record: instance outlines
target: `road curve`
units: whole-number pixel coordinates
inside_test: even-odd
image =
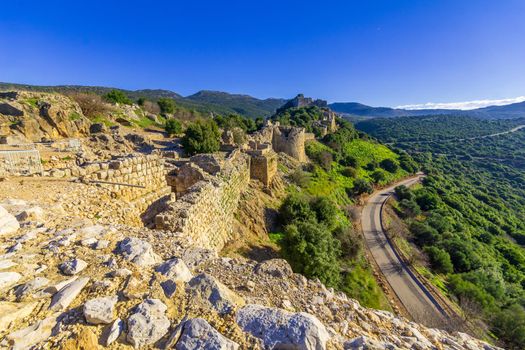
[[[440,305],[411,271],[407,267],[393,248],[388,239],[382,225],[381,218],[381,213],[383,205],[386,201],[394,192],[395,187],[401,185],[410,186],[420,181],[421,176],[411,178],[401,181],[390,187],[376,192],[369,197],[362,211],[361,222],[364,238],[372,257],[375,261],[393,290],[407,311],[416,322],[424,324],[431,327],[443,327],[447,322],[447,317],[445,312]]]

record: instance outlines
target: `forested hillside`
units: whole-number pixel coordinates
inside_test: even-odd
[[[525,347],[525,221],[525,184],[524,161],[525,129],[497,136],[470,138],[509,130],[524,122],[517,120],[492,122],[452,117],[428,118],[423,119],[411,118],[372,121],[356,125],[383,140],[394,143],[412,154],[427,175],[423,187],[410,191],[399,188],[396,208],[410,229],[410,241],[422,250],[433,274],[432,279],[444,288],[473,317],[481,317],[489,326],[490,330],[510,348],[521,349]]]

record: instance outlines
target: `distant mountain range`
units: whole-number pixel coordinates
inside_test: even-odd
[[[224,92],[203,90],[188,96],[183,96],[170,90],[154,89],[128,90],[118,89],[123,91],[133,100],[143,97],[154,101],[164,97],[175,99],[178,105],[185,108],[195,110],[205,114],[211,113],[224,115],[234,113],[253,118],[271,116],[280,107],[286,103],[289,99],[277,98],[259,99],[248,95],[238,94],[232,94]],[[453,115],[470,116],[487,119],[503,119],[525,117],[525,102],[518,103],[501,106],[492,106],[471,110],[430,109],[412,110],[383,107],[373,107],[354,102],[339,102],[328,105],[332,110],[350,117],[356,117],[361,119],[381,117],[386,118],[409,116],[434,115]],[[0,83],[0,90],[17,89],[35,91],[67,93],[72,92],[90,92],[102,95],[116,88],[105,87],[70,85],[52,86],[41,86],[7,83]]]
[[[117,89],[125,92],[132,100],[137,100],[140,96],[155,101],[161,98],[173,98],[179,106],[189,109],[193,109],[203,113],[226,114],[230,114],[234,113],[253,118],[262,117],[267,117],[273,114],[278,108],[284,104],[288,100],[278,98],[258,99],[247,95],[235,94],[231,94],[223,92],[203,90],[186,97],[169,90],[155,89],[131,90]],[[92,93],[103,95],[114,89],[110,87],[85,86],[73,85],[49,86],[41,86],[7,83],[0,83],[0,90],[10,90],[14,89],[23,90],[48,92],[69,93],[75,92]]]
[[[525,102],[516,103],[502,106],[492,106],[471,110],[437,109],[426,109],[416,110],[398,109],[386,107],[373,107],[354,102],[344,103],[333,103],[328,106],[335,112],[341,113],[350,117],[371,118],[379,117],[386,118],[409,116],[436,115],[454,115],[469,116],[486,119],[505,119],[525,117]]]

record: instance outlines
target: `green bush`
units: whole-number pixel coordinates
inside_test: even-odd
[[[380,167],[387,171],[391,173],[395,173],[399,168],[399,167],[398,163],[388,157],[380,162]]]
[[[383,170],[377,169],[379,170],[375,170],[371,175],[371,176],[375,183],[380,183],[386,180],[386,176]]]
[[[177,135],[181,133],[182,133],[182,124],[178,120],[171,118],[167,119],[165,123],[164,128],[167,134],[171,136],[173,135]]]
[[[427,246],[424,250],[427,255],[428,255],[432,269],[439,273],[447,274],[453,272],[453,266],[451,261],[450,256],[447,252],[442,249],[432,246]]]
[[[340,268],[338,259],[340,254],[340,247],[339,243],[325,226],[314,221],[302,221],[285,227],[285,235],[282,241],[283,253],[295,271],[301,273],[310,278],[318,278],[326,285],[335,287],[339,284],[340,278]]]
[[[401,210],[401,216],[404,218],[413,218],[421,214],[421,210],[417,203],[413,200],[404,199],[399,202],[399,207]]]
[[[492,330],[497,336],[506,340],[506,347],[510,349],[525,349],[525,310],[521,305],[513,304],[506,308],[499,310],[493,315],[492,322]]]
[[[418,222],[417,221],[410,224],[409,229],[413,236],[415,241],[418,246],[423,247],[427,245],[432,245],[436,243],[439,237],[438,232],[434,228],[430,227],[424,223]]]
[[[157,102],[158,105],[162,114],[172,114],[175,112],[176,104],[175,106],[175,101],[171,98],[160,98]]]
[[[119,90],[113,90],[109,92],[104,96],[107,101],[116,104],[125,104],[130,105],[133,103],[129,98],[123,91]]]
[[[186,153],[190,155],[201,153],[210,153],[217,152],[220,147],[220,133],[216,123],[210,120],[211,121],[198,121],[189,125],[181,141]]]
[[[367,180],[363,179],[356,179],[354,182],[351,192],[354,195],[369,194],[373,192],[373,188],[372,186]]]
[[[337,217],[338,213],[338,209],[336,205],[333,201],[326,197],[315,197],[311,202],[311,208],[315,213],[317,221],[327,226],[330,231],[332,231],[337,227],[338,223]]]
[[[297,194],[293,194],[288,196],[283,202],[280,208],[279,212],[280,220],[282,225],[287,225],[293,223],[297,221],[306,221],[315,218],[315,214],[310,207],[309,199],[305,196]]]

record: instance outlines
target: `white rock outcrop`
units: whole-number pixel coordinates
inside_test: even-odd
[[[118,296],[107,296],[109,297],[104,297],[92,299],[85,302],[83,309],[83,313],[85,318],[88,323],[93,324],[108,324],[112,322],[114,318],[114,309],[115,305],[118,300]]]
[[[211,307],[221,314],[230,313],[234,307],[244,305],[244,300],[234,292],[210,275],[203,273],[190,280],[188,284],[187,291],[193,300],[203,302]]]

